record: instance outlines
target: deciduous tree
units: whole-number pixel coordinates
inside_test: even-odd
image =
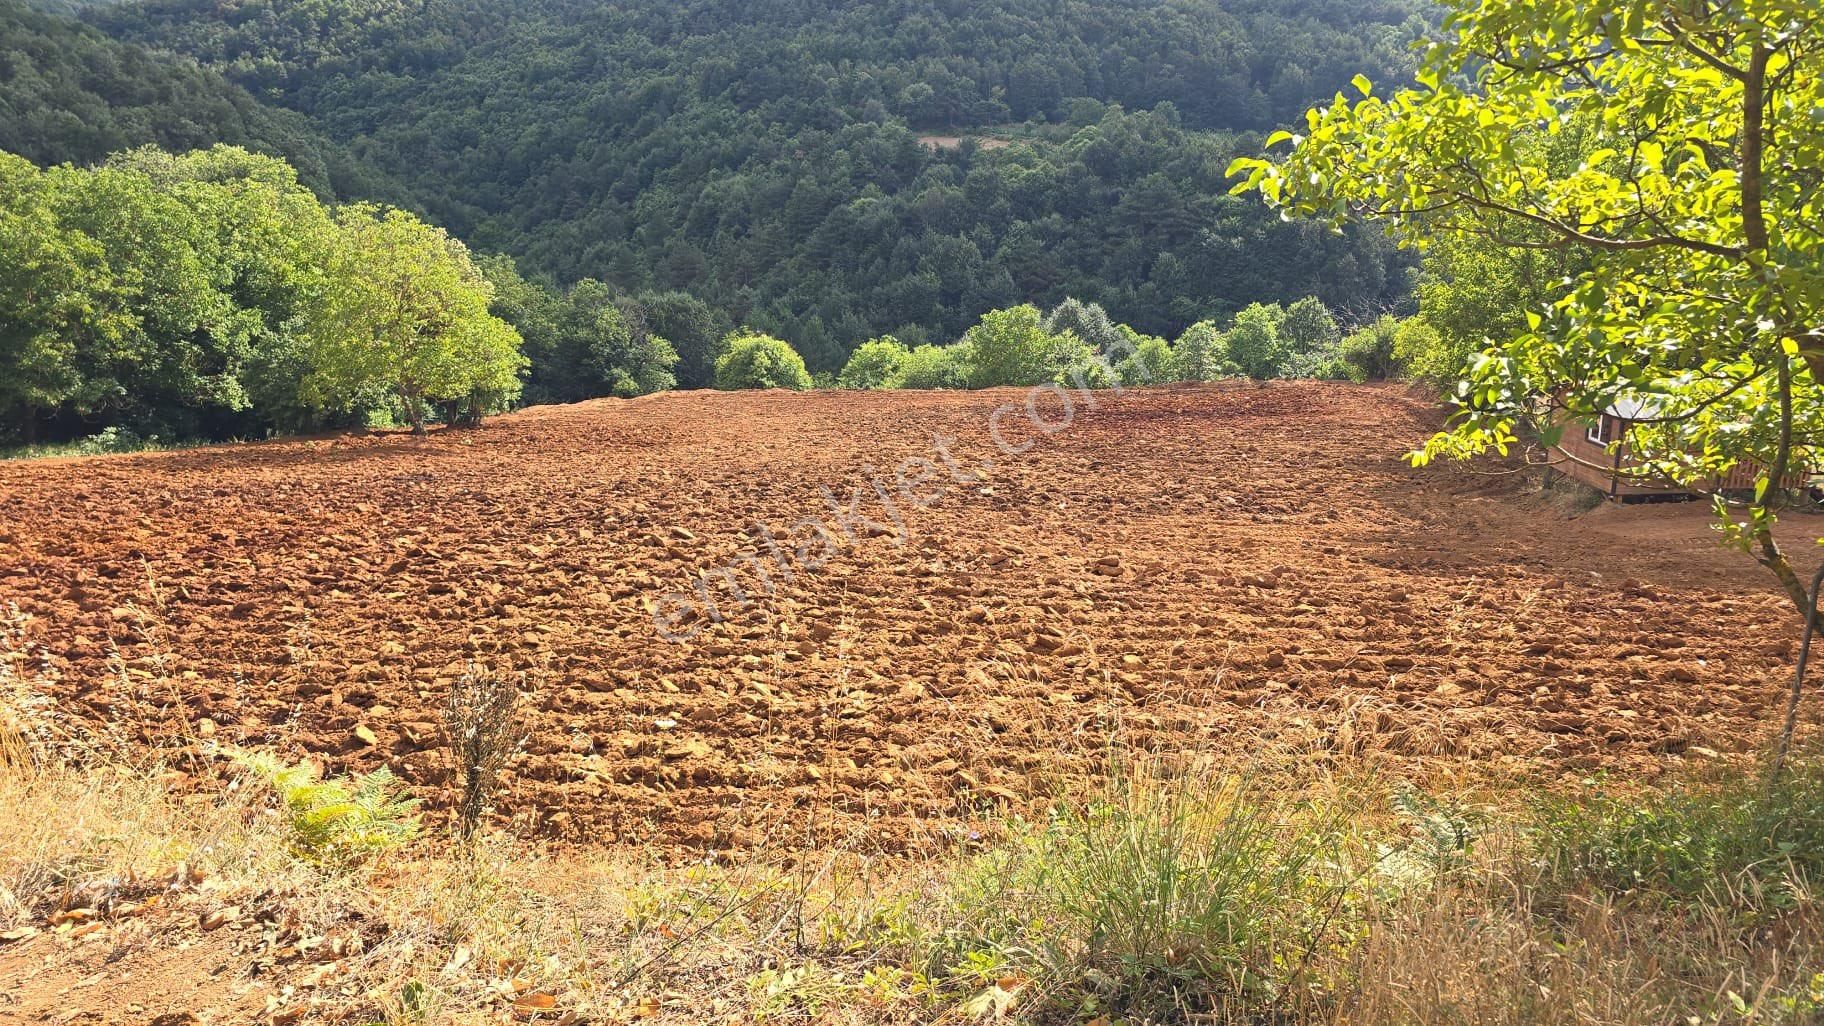
[[[1745,500],[1714,496],[1726,537],[1768,567],[1801,615],[1814,615],[1814,599],[1771,532],[1789,474],[1814,464],[1824,439],[1824,262],[1824,10],[1813,0],[1454,0],[1440,39],[1425,55],[1416,87],[1381,96],[1361,77],[1356,92],[1308,115],[1305,133],[1272,138],[1292,145],[1282,162],[1241,159],[1242,184],[1289,211],[1341,219],[1356,213],[1385,220],[1412,244],[1472,237],[1506,248],[1572,251],[1584,264],[1560,297],[1526,314],[1527,323],[1463,370],[1452,427],[1426,444],[1417,461],[1507,450],[1528,427],[1549,443],[1569,422],[1590,421],[1624,398],[1651,412],[1626,440],[1648,476],[1707,491],[1730,470],[1748,469],[1757,483]],[[1569,170],[1552,160],[1552,139],[1576,132],[1583,159]]]
[[[396,397],[415,433],[424,432],[427,402],[450,401],[501,403],[519,394],[520,337],[512,327],[488,312],[493,291],[459,242],[401,210],[358,205],[338,211],[340,239],[332,259],[332,277],[316,315],[324,319],[305,386],[310,399],[325,406],[345,402],[375,385],[383,385]]]

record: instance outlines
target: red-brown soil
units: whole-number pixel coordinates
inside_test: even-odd
[[[1701,507],[1602,508],[1576,517],[1510,479],[1405,467],[1400,455],[1436,426],[1428,405],[1396,389],[1301,384],[1156,390],[1108,396],[1047,437],[1006,416],[1004,435],[1031,448],[1011,457],[990,442],[990,412],[1025,393],[687,393],[523,411],[469,432],[308,440],[147,455],[0,465],[0,601],[18,603],[60,714],[194,770],[211,740],[313,752],[334,768],[391,765],[435,802],[444,772],[435,722],[448,683],[470,657],[511,665],[542,681],[528,752],[514,764],[502,807],[522,829],[572,841],[719,848],[852,842],[868,850],[927,844],[984,808],[1090,763],[1112,734],[1146,747],[1212,749],[1239,757],[1288,732],[1337,749],[1364,745],[1422,762],[1468,760],[1497,771],[1656,773],[1679,760],[1744,750],[1773,722],[1798,632],[1757,566],[1715,546]],[[867,482],[912,457],[932,457],[948,488],[925,509],[901,503],[906,537],[860,527],[820,569],[773,570],[775,597],[737,557],[767,524],[788,550],[791,525],[831,512],[820,485],[876,521],[889,520]],[[728,619],[681,643],[659,637],[652,606],[705,573]],[[983,483],[953,483],[932,436],[948,436],[958,475],[995,460]],[[753,603],[738,610],[716,572],[732,565]]]

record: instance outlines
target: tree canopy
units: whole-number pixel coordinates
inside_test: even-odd
[[[1716,496],[1729,536],[1770,568],[1801,610],[1811,602],[1771,531],[1788,473],[1815,463],[1824,437],[1824,268],[1817,255],[1824,247],[1824,13],[1813,0],[1637,0],[1593,5],[1564,0],[1456,0],[1412,87],[1377,96],[1366,77],[1327,108],[1310,112],[1304,133],[1275,136],[1292,147],[1282,162],[1243,159],[1244,184],[1292,212],[1340,219],[1356,212],[1389,221],[1409,242],[1571,254],[1567,283],[1463,369],[1454,427],[1428,444],[1419,459],[1506,451],[1528,427],[1549,443],[1570,423],[1589,422],[1622,401],[1646,413],[1628,439],[1643,474],[1710,491],[1732,469],[1748,469],[1759,482],[1740,508]]]
[[[754,333],[737,333],[728,340],[723,355],[716,361],[715,386],[723,390],[779,388],[801,390],[812,388],[812,380],[800,355],[786,342],[766,335]]]
[[[518,331],[488,311],[493,289],[457,240],[407,213],[362,204],[337,211],[338,244],[329,249],[321,271],[328,280],[312,313],[317,325],[300,389],[308,402],[334,408],[378,385],[391,391],[416,432],[424,431],[428,402],[460,403],[474,415],[518,398],[523,364]]]
[[[900,379],[902,369],[910,354],[908,348],[893,337],[888,337],[868,341],[857,347],[837,379],[838,387],[856,389],[872,389],[894,386]]]
[[[38,166],[0,152],[0,420],[29,442],[42,426],[66,436],[112,427],[172,439],[240,436],[360,421],[390,403],[415,424],[423,424],[425,401],[458,402],[470,417],[513,400],[519,390],[519,336],[488,310],[493,291],[459,243],[405,212],[362,205],[333,209],[322,204],[283,161],[226,146],[178,156],[149,148],[121,153],[95,169]]]

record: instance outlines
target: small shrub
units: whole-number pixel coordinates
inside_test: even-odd
[[[786,342],[769,336],[757,334],[736,334],[728,340],[725,353],[717,359],[715,367],[715,384],[718,389],[728,390],[778,388],[805,390],[812,387],[813,382],[801,356]]]
[[[1123,386],[1135,386],[1165,383],[1176,379],[1176,361],[1169,345],[1164,339],[1139,335],[1124,326],[1122,330],[1129,336],[1123,348],[1128,350],[1116,366],[1116,371]]]
[[[1399,320],[1389,315],[1385,315],[1345,337],[1341,345],[1341,355],[1348,367],[1350,379],[1358,381],[1383,380],[1395,377],[1399,371],[1399,362],[1395,355],[1395,342],[1401,326]]]
[[[1115,388],[1121,382],[1115,368],[1105,358],[1071,335],[1060,336],[1064,343],[1055,354],[1060,368],[1053,377],[1054,383],[1076,388],[1101,389]]]
[[[899,376],[903,364],[910,354],[906,346],[890,336],[865,342],[856,349],[836,380],[837,387],[852,389],[877,389],[890,387]]]
[[[29,459],[133,453],[165,450],[172,447],[155,434],[141,435],[127,428],[112,426],[90,436],[73,441],[0,449],[0,459]]]
[[[1280,367],[1278,376],[1285,379],[1338,381],[1349,380],[1353,377],[1351,368],[1339,348],[1332,347],[1327,349],[1294,353],[1288,356]]]
[[[1174,349],[1174,378],[1184,381],[1208,381],[1233,376],[1236,372],[1234,365],[1228,361],[1221,334],[1213,321],[1203,321],[1189,327],[1179,339]]]
[[[1567,888],[1587,883],[1612,893],[1641,893],[1683,904],[1738,900],[1775,909],[1792,901],[1795,891],[1824,880],[1824,765],[1809,761],[1795,764],[1770,793],[1757,775],[1736,772],[1719,779],[1644,794],[1612,795],[1597,791],[1578,801],[1549,804],[1538,830],[1555,878]]]
[[[888,387],[911,389],[963,388],[967,386],[967,349],[961,346],[943,347],[927,344],[911,349],[901,362],[897,372]]]
[[[1276,331],[1281,358],[1276,376],[1291,379],[1344,380],[1351,376],[1349,364],[1343,358],[1341,347],[1342,335],[1331,314],[1322,302],[1314,297],[1307,297],[1291,305],[1277,322]]]
[[[1413,317],[1401,322],[1396,329],[1393,341],[1393,356],[1413,378],[1440,387],[1451,385],[1465,372],[1470,354],[1452,347],[1436,329],[1420,317]]]
[[[1056,336],[1046,331],[1039,311],[1030,304],[986,313],[980,322],[964,335],[968,384],[972,389],[1011,385],[1026,386],[1049,382],[1067,363],[1060,359],[1059,338],[1075,338],[1075,335]]]
[[[527,728],[518,715],[526,678],[495,673],[471,663],[452,685],[443,712],[446,745],[451,755],[456,793],[454,811],[457,834],[463,840],[471,839],[488,809],[502,769],[525,741]]]
[[[1281,368],[1288,355],[1280,336],[1280,327],[1286,312],[1276,304],[1269,305],[1256,303],[1240,311],[1229,328],[1221,335],[1221,349],[1243,375],[1256,379],[1266,379],[1280,376]]]
[[[108,427],[76,444],[77,451],[82,454],[108,454],[146,451],[158,447],[158,436],[140,436],[128,429],[119,427]]]
[[[1400,845],[1383,845],[1377,864],[1381,877],[1397,890],[1434,884],[1468,868],[1470,852],[1482,835],[1480,824],[1460,810],[1403,785],[1395,789],[1390,802],[1411,835]]]
[[[277,795],[296,853],[314,861],[354,861],[413,839],[419,829],[416,800],[408,797],[390,770],[384,767],[357,777],[323,777],[320,768],[309,762],[289,764],[266,752],[235,753],[234,759]]]

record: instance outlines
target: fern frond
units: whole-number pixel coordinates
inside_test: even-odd
[[[288,764],[265,752],[232,752],[234,760],[272,789],[286,815],[295,851],[312,860],[357,858],[407,841],[419,832],[418,801],[408,796],[394,774],[385,766],[358,777],[323,777],[320,768],[311,763]]]

